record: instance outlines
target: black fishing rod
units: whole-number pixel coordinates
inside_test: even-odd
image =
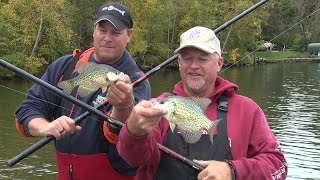
[[[69,100],[73,102],[77,102],[75,98],[71,96],[65,96],[65,95],[60,89],[56,88],[50,84],[36,77],[17,67],[1,59],[0,60],[0,65],[7,68],[28,79],[35,82],[44,87],[57,94],[64,94],[63,98],[64,97]],[[14,157],[6,161],[6,164],[10,167],[14,166],[16,164],[33,153],[34,152],[41,148],[55,139],[54,136],[50,135],[43,138]],[[196,163],[191,160],[188,159],[166,147],[158,143],[157,142],[158,147],[161,151],[170,155],[179,160],[180,160],[191,167],[199,171],[204,169],[203,167]],[[122,127],[124,124],[118,120],[104,114],[102,114],[102,118],[106,119],[110,122]],[[90,113],[91,112],[87,111],[74,119],[75,123],[78,124],[87,117]],[[99,113],[98,109],[102,107],[108,103],[108,101],[104,101],[103,103],[99,104],[94,108],[90,106],[89,107],[94,109],[98,111]],[[143,81],[139,81],[139,83],[133,83],[135,87],[136,86]],[[94,112],[96,111],[91,111]]]
[[[96,107],[96,109],[80,101],[69,95],[69,96],[65,94],[57,88],[35,77],[20,69],[16,68],[12,65],[0,59],[0,65],[1,65],[13,71],[14,71],[23,76],[24,73],[28,74],[27,78],[43,86],[52,91],[58,90],[56,91],[62,93],[61,96],[79,106],[87,110],[89,110],[78,117],[74,120],[79,123],[83,119],[90,114],[90,112],[103,117],[104,118],[109,120],[109,122],[113,123],[120,126],[123,126],[123,123],[104,114],[97,110],[97,109],[109,103],[106,101]],[[54,136],[47,136],[13,158],[7,161],[7,165],[11,167],[23,159],[53,140],[54,140]],[[191,167],[195,169],[200,171],[204,169],[203,167],[196,163],[180,155],[173,151],[158,143],[158,146],[160,150],[170,155],[186,164]],[[218,33],[244,16],[248,14],[269,0],[262,0],[237,16],[227,22],[216,29],[214,32]],[[176,59],[177,59],[178,55],[174,55],[148,72],[143,76],[134,82],[133,85],[136,86],[156,72],[165,67]],[[46,84],[50,86],[46,87]]]
[[[64,93],[63,91],[52,85],[42,80],[23,70],[1,59],[0,60],[0,65],[20,75],[25,78],[30,80],[38,84],[61,97],[69,101],[94,114],[100,117],[101,118],[108,119],[110,122],[119,126],[123,126],[117,120],[111,117],[107,117],[104,113],[81,101],[68,94]]]
[[[0,65],[34,82],[37,83],[43,87],[58,95],[60,95],[66,99],[77,103],[86,109],[87,106],[88,105],[80,101],[69,95],[66,95],[63,91],[44,81],[21,69],[1,59],[0,60]],[[28,148],[16,156],[6,161],[6,164],[10,167],[14,166],[17,163],[42,147],[55,139],[53,135],[50,135],[45,137]],[[117,125],[122,127],[125,124],[120,121],[102,113],[98,109],[104,106],[108,102],[106,101],[94,107],[89,106],[88,110],[92,111],[87,111],[74,119],[75,123],[78,124],[88,116],[92,112],[95,114],[96,111],[100,112],[99,114],[103,119],[107,119],[109,122]],[[188,165],[198,170],[203,170],[203,167],[184,157],[177,153],[158,143],[157,144],[160,150],[184,162]],[[90,109],[95,109],[93,110]]]

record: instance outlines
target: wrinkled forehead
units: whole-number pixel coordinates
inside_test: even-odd
[[[209,55],[210,54],[202,50],[195,47],[186,47],[182,49],[181,49],[179,53],[182,55],[197,54],[205,55]]]
[[[217,58],[221,57],[215,52],[213,53],[209,53],[194,47],[187,47],[182,49],[181,49],[180,53],[179,51],[180,56],[185,57],[191,56],[208,57],[213,58]]]

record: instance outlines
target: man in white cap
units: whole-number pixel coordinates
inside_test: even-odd
[[[75,125],[75,118],[86,112],[86,110],[74,105],[66,100],[53,94],[37,85],[35,85],[30,90],[27,97],[17,109],[16,113],[17,129],[25,136],[30,137],[51,135],[55,137],[55,143],[58,172],[58,179],[82,179],[86,180],[90,179],[95,180],[99,179],[103,180],[107,179],[128,180],[133,179],[136,172],[136,168],[131,168],[124,160],[119,157],[116,149],[117,137],[121,127],[117,127],[112,124],[106,123],[105,119],[100,119],[96,116],[91,114],[84,119],[79,125]],[[109,105],[101,109],[107,114],[111,115],[118,120],[125,121],[133,109],[133,105],[141,99],[149,99],[151,96],[151,89],[148,81],[143,82],[133,89],[131,82],[135,81],[144,75],[138,67],[126,48],[131,39],[133,23],[130,11],[126,6],[119,3],[106,3],[100,7],[93,28],[93,47],[82,52],[78,52],[74,51],[74,57],[70,54],[61,57],[51,64],[49,66],[46,72],[42,77],[43,80],[53,85],[57,85],[58,82],[76,77],[78,74],[76,64],[87,62],[109,65],[126,74],[124,78],[113,83],[106,94],[99,89],[91,95],[84,97],[78,97],[76,87],[72,91],[71,95],[88,104],[92,105],[96,102],[107,99],[109,100]]]
[[[208,137],[209,129],[202,129],[201,139],[194,143],[188,143],[176,128],[172,131],[169,127],[169,123],[164,117],[168,112],[162,109],[153,107],[151,101],[142,101],[135,106],[124,127],[120,132],[117,147],[120,156],[132,166],[138,168],[137,179],[149,180],[153,179],[162,180],[173,179],[177,180],[194,179],[207,180],[211,179],[222,180],[277,179],[285,179],[287,174],[286,161],[276,138],[271,131],[265,116],[260,107],[249,98],[236,94],[238,86],[224,79],[218,75],[223,65],[219,40],[213,31],[207,28],[197,26],[183,33],[180,37],[180,47],[174,52],[179,54],[178,60],[181,79],[174,87],[173,94],[185,97],[202,97],[209,98],[211,102],[205,111],[206,116],[211,120],[221,119],[218,123],[212,143]],[[183,164],[167,154],[161,153],[157,146],[158,142],[204,167],[201,172]],[[170,93],[164,93],[156,99],[160,99],[170,96]]]

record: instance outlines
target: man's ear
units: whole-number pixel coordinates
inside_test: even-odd
[[[217,71],[220,72],[223,67],[223,61],[224,61],[222,57],[219,57],[218,64],[219,67]]]
[[[131,41],[133,34],[133,29],[127,29],[128,39],[127,43],[129,43]]]
[[[180,65],[181,57],[179,53],[178,58],[178,65],[180,68]]]
[[[95,29],[98,24],[94,24],[92,30],[92,35],[94,38],[95,30]]]

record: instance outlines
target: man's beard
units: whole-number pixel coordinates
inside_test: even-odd
[[[189,88],[193,90],[199,90],[203,88],[205,84],[205,83],[204,79],[202,79],[195,83],[194,79],[193,81],[188,79],[186,80],[188,81],[186,81]]]

